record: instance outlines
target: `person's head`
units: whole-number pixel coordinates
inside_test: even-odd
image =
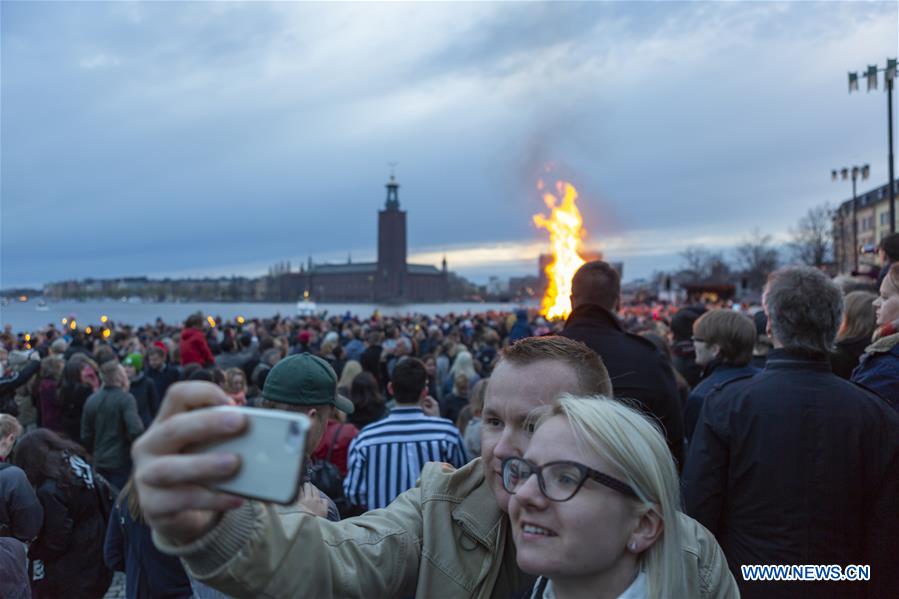
[[[482,432],[481,447],[485,477],[492,488],[501,509],[506,510],[509,496],[502,487],[501,463],[504,458],[524,455],[529,437],[525,424],[528,414],[537,407],[550,404],[563,393],[583,395],[612,395],[612,387],[607,370],[598,355],[582,343],[558,336],[526,338],[503,350],[499,361],[492,373],[486,392],[482,417]]]
[[[246,376],[243,370],[239,368],[233,367],[224,371],[224,381],[221,388],[239,405],[246,405],[246,401],[247,383]]]
[[[357,412],[364,413],[380,410],[383,405],[383,399],[380,393],[377,380],[370,372],[360,372],[353,380],[350,389],[350,398]]]
[[[895,262],[899,262],[899,233],[893,233],[883,238],[878,245],[878,251],[882,267]]]
[[[42,379],[51,379],[58,382],[61,380],[65,365],[65,361],[60,357],[53,355],[51,355],[41,360],[40,375]]]
[[[63,355],[68,348],[68,343],[62,338],[57,338],[51,343],[50,348],[50,353],[59,356]]]
[[[731,310],[720,309],[706,312],[693,323],[693,342],[695,350],[695,360],[698,365],[705,366],[715,360],[727,365],[744,366],[751,361],[756,338],[755,324],[749,317]]]
[[[483,412],[484,400],[489,379],[481,379],[473,386],[469,399],[469,404],[471,407],[473,417],[479,418]]]
[[[338,389],[346,389],[347,391],[351,388],[353,380],[358,374],[362,372],[362,368],[360,362],[353,360],[348,360],[344,365],[338,384]]]
[[[424,364],[417,358],[406,357],[396,363],[387,390],[392,394],[398,405],[416,405],[427,395],[427,374]]]
[[[601,396],[579,397],[564,395],[540,416],[522,461],[514,458],[503,465],[504,483],[511,493],[509,512],[519,565],[525,572],[547,576],[560,588],[566,582],[606,587],[618,585],[617,593],[623,592],[641,567],[648,578],[648,597],[680,597],[686,594],[678,520],[679,484],[675,465],[661,430],[637,410],[613,399]]]
[[[700,315],[696,312],[686,308],[678,311],[671,319],[670,329],[673,342],[679,342],[690,341],[693,334],[693,326]]]
[[[118,358],[116,352],[112,347],[106,345],[102,345],[97,347],[93,355],[96,362],[101,366],[108,362],[118,362]]]
[[[768,318],[768,331],[776,348],[783,347],[821,353],[830,351],[840,323],[843,306],[843,297],[837,285],[818,269],[810,267],[788,267],[777,270],[770,275],[763,296],[763,305]]]
[[[836,339],[838,341],[863,338],[869,340],[876,327],[876,312],[873,302],[878,298],[876,294],[865,291],[854,291],[847,294],[844,298],[844,309],[841,324]]]
[[[38,487],[45,479],[52,479],[65,486],[73,479],[66,461],[66,456],[76,456],[86,459],[87,455],[82,447],[48,429],[39,428],[23,435],[19,438],[12,456],[12,463],[24,471],[32,485]]]
[[[105,363],[100,367],[100,377],[103,384],[110,387],[121,387],[128,391],[129,385],[129,380],[126,372],[123,366],[116,361],[112,360]]]
[[[595,304],[612,311],[617,310],[620,294],[620,275],[612,266],[601,260],[584,263],[575,273],[572,279],[570,300],[573,309],[585,304]]]
[[[147,355],[148,366],[152,370],[161,370],[165,364],[166,352],[160,347],[154,345],[148,350]]]
[[[190,315],[185,321],[184,326],[185,328],[202,329],[203,327],[204,319],[201,313],[197,312]]]
[[[130,354],[129,354],[123,359],[122,364],[128,377],[133,378],[143,371],[143,356],[139,353],[135,352]]]
[[[450,372],[453,376],[460,373],[472,378],[476,375],[473,358],[470,352],[464,350],[457,353],[453,362]]]
[[[880,287],[880,295],[874,300],[873,304],[876,311],[876,321],[878,326],[891,322],[899,318],[899,262],[891,266]]]
[[[469,391],[469,378],[465,374],[460,372],[455,375],[453,379],[452,393],[458,397],[468,397]]]
[[[22,434],[22,428],[16,417],[9,414],[0,414],[0,458],[5,459],[8,457],[16,443],[17,438]]]
[[[337,394],[337,378],[335,372],[327,362],[321,358],[308,353],[291,355],[277,363],[267,375],[262,392],[262,407],[302,413],[309,417],[311,426],[307,435],[306,456],[310,455],[320,440],[333,410],[338,409],[348,414],[353,412],[353,405]]]

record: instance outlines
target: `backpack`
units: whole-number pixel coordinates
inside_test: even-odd
[[[337,467],[330,461],[332,453],[344,424],[339,424],[333,436],[324,460],[313,460],[309,470],[310,481],[333,501],[342,517],[350,513],[351,508],[345,497],[343,487],[343,477]]]

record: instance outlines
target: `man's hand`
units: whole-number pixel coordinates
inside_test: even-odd
[[[306,482],[302,487],[300,497],[296,503],[296,507],[308,514],[324,518],[328,516],[328,502],[321,495],[320,491],[311,483]]]
[[[187,454],[184,450],[191,446],[222,440],[235,435],[245,428],[247,419],[242,415],[197,410],[201,408],[233,404],[232,400],[217,386],[208,382],[194,381],[173,384],[169,389],[156,418],[150,427],[133,445],[134,478],[143,514],[148,525],[174,543],[185,544],[198,539],[216,523],[221,512],[241,506],[243,500],[236,496],[211,490],[205,485],[233,474],[239,468],[239,457],[232,454]]]
[[[440,406],[437,400],[429,395],[420,401],[420,405],[422,409],[426,415],[431,416],[440,417]]]

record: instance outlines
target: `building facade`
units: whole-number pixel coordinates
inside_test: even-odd
[[[430,265],[407,264],[407,227],[406,212],[401,209],[398,197],[399,185],[392,175],[386,185],[387,195],[384,207],[378,214],[378,245],[377,262],[368,263],[322,264],[309,264],[308,268],[298,273],[287,273],[287,288],[282,290],[282,297],[305,298],[307,291],[309,299],[320,302],[356,302],[399,303],[447,301],[449,297],[447,262],[443,259],[442,270]]]
[[[835,262],[839,273],[850,273],[857,270],[862,271],[879,268],[877,264],[876,245],[890,232],[889,211],[890,195],[889,184],[884,185],[856,196],[854,207],[852,198],[841,203],[834,213],[832,223],[832,232]],[[899,200],[899,180],[893,182],[895,194]],[[899,227],[899,213],[895,222]]]

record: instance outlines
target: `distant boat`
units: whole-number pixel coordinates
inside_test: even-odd
[[[44,312],[49,311],[49,307],[47,303],[47,302],[42,299],[37,301],[36,308],[34,308],[38,311]]]

